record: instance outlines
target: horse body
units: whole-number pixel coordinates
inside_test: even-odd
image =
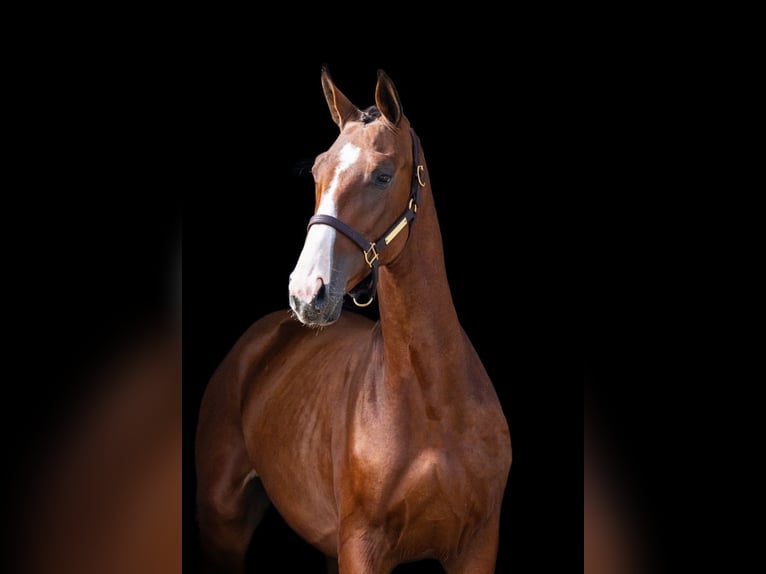
[[[510,433],[493,385],[457,317],[448,286],[438,222],[429,183],[424,181],[415,223],[392,236],[386,259],[382,255],[378,290],[380,317],[377,323],[353,313],[338,314],[338,281],[342,285],[341,296],[370,270],[358,265],[352,243],[320,226],[312,227],[290,284],[294,318],[281,311],[258,320],[236,344],[210,380],[201,408],[197,439],[199,520],[204,544],[211,559],[234,570],[241,566],[250,534],[270,501],[298,534],[337,562],[342,572],[388,572],[399,563],[436,557],[450,573],[493,573],[497,548],[500,507],[511,462]],[[355,111],[323,72],[323,84],[331,112],[343,132],[333,147],[341,161],[318,177],[318,214],[341,184],[357,182],[386,163],[389,173],[414,172],[407,153],[385,153],[381,141],[409,151],[407,118],[397,114],[398,96],[386,76],[380,76],[375,99],[390,125],[374,126],[352,120]],[[372,236],[406,198],[406,186],[389,191],[390,206],[359,211],[372,214],[359,225]],[[373,160],[358,161],[365,137],[374,143]],[[306,253],[331,246],[332,256]],[[342,195],[332,206],[340,214]],[[300,323],[326,327],[312,330]],[[353,163],[362,164],[355,176]],[[346,207],[347,220],[355,213]]]

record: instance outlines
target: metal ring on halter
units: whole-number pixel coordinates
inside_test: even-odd
[[[422,164],[417,166],[417,169],[416,174],[418,182],[421,187],[425,187],[426,185],[425,181],[423,180],[422,175],[424,170],[424,166]]]
[[[359,303],[354,296],[352,299],[354,303],[357,307],[363,308],[368,306],[372,303],[374,299],[374,295],[371,295],[368,301],[364,303]]]

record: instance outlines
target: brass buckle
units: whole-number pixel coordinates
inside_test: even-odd
[[[374,263],[378,258],[378,254],[375,248],[375,243],[371,242],[368,251],[363,251],[366,262],[371,269]],[[369,305],[369,302],[365,305],[364,306]],[[369,254],[372,253],[372,256]]]

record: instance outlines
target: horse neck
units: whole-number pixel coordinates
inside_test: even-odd
[[[380,323],[382,332],[386,379],[395,386],[414,377],[427,389],[434,381],[445,381],[445,373],[452,373],[451,380],[463,360],[465,352],[465,341],[453,302],[447,278],[440,230],[429,182],[423,190],[417,216],[410,230],[410,238],[394,261],[380,269],[379,292]]]

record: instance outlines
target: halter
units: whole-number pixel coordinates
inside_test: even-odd
[[[408,205],[402,215],[375,241],[368,241],[364,236],[336,217],[324,214],[318,214],[311,217],[307,229],[316,224],[324,224],[329,225],[345,235],[359,246],[363,253],[365,261],[371,270],[369,281],[365,285],[359,284],[348,293],[357,307],[368,307],[374,299],[378,280],[379,256],[385,247],[390,244],[403,229],[415,219],[420,196],[420,189],[425,187],[425,168],[419,161],[421,150],[419,138],[410,127],[413,151],[413,169],[411,189]],[[361,303],[356,299],[364,296],[369,299],[365,302]]]

